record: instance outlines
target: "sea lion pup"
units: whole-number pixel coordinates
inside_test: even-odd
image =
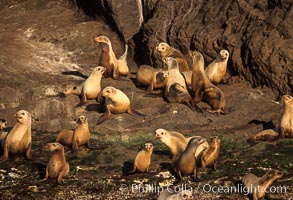
[[[200,163],[201,168],[212,167],[213,167],[214,170],[216,170],[217,161],[219,156],[220,146],[220,140],[216,135],[214,138],[213,136],[211,143],[210,141],[209,147],[204,150],[203,151],[201,156],[200,157],[201,165]]]
[[[225,114],[229,113],[227,111],[225,98],[223,93],[220,89],[210,82],[210,80],[208,79],[204,70],[204,60],[202,54],[197,51],[189,51],[190,56],[192,57],[193,63],[193,70],[192,70],[194,75],[192,77],[192,89],[194,93],[194,102],[197,103],[201,100],[207,103],[211,106],[212,109],[207,109],[207,111],[211,113],[221,114]]]
[[[163,58],[170,57],[175,58],[178,63],[179,69],[180,72],[189,71],[190,69],[188,64],[182,53],[178,50],[172,47],[166,43],[159,43],[159,44],[156,48],[156,49],[160,54],[162,57]]]
[[[248,191],[250,195],[251,194],[254,200],[262,199],[269,194],[265,192],[270,190],[268,189],[272,184],[274,181],[282,177],[283,175],[283,173],[279,171],[275,170],[268,170],[262,177],[258,177],[251,173],[247,174],[246,175],[242,177],[242,182],[247,189],[248,187]]]
[[[53,143],[48,143],[47,146],[51,152],[52,154],[51,158],[50,158],[46,168],[46,173],[45,178],[41,181],[44,181],[48,179],[49,178],[56,178],[58,184],[61,184],[64,176],[68,175],[69,171],[70,171],[69,164],[66,160],[64,153],[64,148],[61,143],[55,142]]]
[[[280,137],[279,133],[275,131],[272,129],[266,129],[268,130],[264,130],[248,138],[247,137],[247,142],[249,143],[253,143],[257,141],[266,141],[270,142],[275,141],[280,138]]]
[[[111,42],[109,38],[105,36],[99,36],[94,38],[94,41],[101,44],[102,46],[102,51],[100,60],[100,64],[104,67],[106,68],[106,72],[104,76],[107,77],[111,77],[114,79],[119,79],[121,75],[122,76],[127,76],[129,72],[129,68],[128,67],[126,58],[127,58],[128,45],[125,45],[125,51],[122,56],[120,56],[118,60],[116,57],[114,51],[113,51]]]
[[[30,150],[31,150],[32,141],[31,128],[31,115],[28,111],[24,110],[21,110],[16,113],[14,117],[18,120],[17,121],[12,130],[7,134],[4,136],[6,137],[1,140],[1,145],[3,149],[3,154],[0,158],[0,161],[4,161],[8,159],[9,154],[25,154],[26,159],[32,159]]]
[[[77,120],[78,125],[75,129],[74,131],[67,129],[60,131],[56,138],[56,142],[63,144],[61,145],[72,147],[72,148],[75,152],[77,150],[79,146],[86,145],[86,147],[90,148],[89,144],[90,138],[90,134],[88,122],[87,117],[82,115],[83,116],[79,116]]]
[[[101,123],[110,118],[111,113],[118,114],[127,112],[128,114],[141,116],[145,116],[145,115],[136,111],[131,108],[130,101],[126,94],[122,92],[122,91],[111,86],[108,86],[102,90],[101,95],[104,99],[105,106],[106,110],[104,114],[100,117],[97,123],[97,125],[101,124]]]
[[[0,119],[0,130],[7,128],[7,120],[3,119]]]
[[[151,92],[151,91],[155,90],[154,89],[166,87],[165,86],[169,76],[169,72],[165,70],[157,69],[147,65],[141,65],[138,70],[136,74],[136,77],[137,83],[147,87],[147,91]]]
[[[176,193],[173,189],[169,188],[167,189],[166,189],[161,192],[160,193],[157,199],[158,200],[193,200],[194,198],[194,197],[191,191],[187,190],[181,190],[180,192]]]
[[[227,64],[229,57],[229,52],[226,50],[221,50],[214,61],[210,64],[208,66],[205,70],[208,78],[212,83],[217,84],[223,81],[223,79],[226,73]]]
[[[194,103],[186,87],[186,85],[185,80],[183,76],[179,71],[177,60],[171,57],[167,57],[163,59],[166,64],[167,64],[169,73],[169,78],[168,78],[164,92],[164,96],[167,101],[171,103],[182,103],[187,105],[190,109],[195,110],[195,107],[197,111],[202,112],[200,108],[194,106]]]
[[[151,158],[153,150],[153,144],[151,143],[145,143],[143,148],[139,150],[135,158],[133,166],[133,171],[127,173],[122,175],[122,176],[134,174],[135,172],[146,173],[144,172],[149,172],[149,167],[151,162]]]
[[[283,95],[282,98],[283,102],[285,106],[284,114],[283,115],[281,120],[280,129],[280,133],[281,137],[284,137],[293,138],[293,97],[289,95]]]
[[[183,176],[188,176],[193,174],[194,176],[194,181],[197,177],[197,157],[194,156],[196,152],[198,147],[202,144],[206,142],[206,139],[199,137],[193,137],[195,138],[191,138],[187,145],[186,149],[180,154],[175,157],[172,162],[173,162],[173,166],[176,173],[180,181],[183,179]]]
[[[66,89],[62,92],[64,96],[71,94],[73,94],[79,96],[80,100],[80,105],[85,104],[87,100],[94,99],[98,98],[98,96],[101,91],[101,82],[102,76],[106,69],[105,68],[101,66],[98,66],[94,68],[89,77],[80,85],[78,86],[74,86],[70,88]]]
[[[160,128],[155,131],[155,137],[168,147],[172,156],[173,157],[178,155],[182,153],[186,148],[189,141],[193,138],[202,138],[199,136],[195,136],[186,138],[184,135],[178,132],[170,131],[163,129]],[[197,149],[195,155],[195,157],[198,157],[201,152],[205,149],[209,147],[209,146],[208,142],[203,142]]]

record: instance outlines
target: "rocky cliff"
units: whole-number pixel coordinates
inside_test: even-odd
[[[228,69],[231,76],[235,76],[250,82],[253,87],[260,86],[269,86],[275,93],[282,94],[292,92],[293,84],[293,49],[292,44],[293,28],[293,19],[292,2],[289,0],[285,1],[275,0],[235,0],[212,1],[194,0],[175,1],[167,0],[130,0],[126,1],[114,0],[76,0],[76,5],[86,13],[93,17],[106,19],[107,23],[114,29],[123,41],[134,43],[136,63],[141,64],[150,64],[156,67],[161,65],[160,57],[154,50],[155,46],[160,42],[166,42],[180,50],[187,55],[187,50],[191,49],[195,49],[203,53],[206,61],[206,65],[212,61],[221,49],[227,49],[230,53],[230,58]]]

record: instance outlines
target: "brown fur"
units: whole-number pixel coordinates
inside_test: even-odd
[[[223,79],[226,73],[228,58],[229,60],[229,52],[226,50],[221,50],[217,57],[216,58],[205,70],[208,78],[212,83],[217,84],[223,81]]]
[[[283,175],[283,173],[279,171],[275,170],[268,170],[262,177],[258,177],[251,173],[247,174],[244,177],[243,175],[242,181],[245,187],[248,188],[249,188],[249,193],[252,194],[253,200],[256,200],[264,198],[267,194],[266,192],[265,194],[266,189],[270,187],[274,181],[282,177]]]
[[[136,156],[134,162],[134,166],[133,171],[137,171],[142,173],[149,172],[149,168],[151,161],[151,157],[153,150],[153,145],[150,143],[145,143],[144,148],[139,151]]]
[[[173,157],[180,155],[186,148],[188,143],[192,138],[198,137],[200,136],[195,136],[186,138],[185,136],[178,132],[170,131],[165,130],[160,128],[155,131],[155,137],[163,143],[168,147]],[[195,153],[195,157],[198,157],[201,152],[205,149],[209,147],[209,144],[206,142],[200,145]]]
[[[112,46],[111,42],[109,38],[105,36],[99,36],[94,38],[94,41],[101,44],[102,46],[102,52],[100,62],[101,65],[106,68],[105,78],[106,77],[112,77],[113,79],[117,79],[121,76],[127,76],[129,72],[129,68],[128,67],[126,58],[127,56],[128,45],[125,45],[125,50],[124,54],[117,59],[115,54],[112,48]]]
[[[264,130],[252,136],[247,139],[247,142],[252,143],[256,141],[267,141],[269,142],[274,141],[278,139],[279,139],[279,133],[275,131],[272,129],[266,129],[268,130]]]
[[[1,145],[3,148],[3,156],[0,157],[0,160],[3,161],[7,160],[9,156],[9,154],[25,154],[26,159],[31,159],[31,154],[30,152],[32,143],[31,126],[31,114],[27,111],[23,110],[19,110],[15,115],[15,119],[16,117],[17,121],[12,130],[7,134],[5,136],[1,141]]]
[[[213,167],[214,170],[216,170],[217,161],[219,156],[220,148],[220,139],[218,137],[214,137],[209,145],[209,147],[203,151],[201,158],[200,156],[201,164],[201,168],[212,167]]]
[[[205,73],[204,68],[204,60],[202,54],[196,51],[191,51],[189,52],[192,57],[193,63],[193,73],[196,75],[193,75],[192,80],[192,86],[194,94],[194,99],[195,103],[199,102],[201,100],[207,103],[211,106],[212,109],[208,109],[207,111],[211,113],[222,114],[227,114],[227,111],[225,98],[223,93],[220,89],[210,82]]]
[[[136,74],[136,79],[138,83],[144,86],[145,86],[149,87],[146,89],[149,91],[153,91],[153,90],[158,88],[162,88],[165,86],[169,76],[169,72],[160,69],[156,69],[150,66],[146,65],[141,65],[138,70]]]
[[[102,76],[105,71],[105,68],[101,66],[97,66],[99,67],[95,67],[91,74],[82,84],[78,86],[74,86],[64,90],[62,93],[66,96],[66,95],[73,94],[79,96],[80,100],[80,104],[82,104],[86,103],[87,100],[94,99],[98,98],[99,93],[100,95],[101,89],[101,80]]]
[[[84,116],[80,116],[77,121],[78,125],[75,129],[74,131],[67,129],[60,131],[56,138],[56,142],[58,142],[65,146],[73,147],[72,148],[73,150],[77,150],[79,146],[86,145],[88,148],[89,146],[90,134],[88,122],[87,118]]]
[[[284,137],[293,138],[293,97],[289,95],[285,95],[281,97],[285,106],[285,108],[284,113],[281,120],[281,124],[280,133],[281,137]]]
[[[169,57],[175,58],[178,63],[179,69],[180,72],[189,71],[190,69],[187,62],[182,53],[178,50],[172,47],[166,43],[160,43],[156,48],[157,51],[161,54],[162,58]]]
[[[192,99],[186,87],[186,85],[185,80],[183,76],[179,71],[177,60],[171,57],[167,57],[163,60],[167,63],[169,73],[169,77],[167,81],[164,93],[164,96],[167,101],[171,103],[181,103],[185,104],[191,108],[193,111],[194,109],[194,104]]]
[[[191,71],[186,71],[182,72],[182,74],[185,80],[186,84],[189,89],[191,89],[191,88],[192,82],[191,84],[192,80],[191,82],[192,78],[192,76],[193,72]]]
[[[66,160],[64,153],[64,148],[62,145],[62,144],[56,142],[54,143],[48,143],[47,146],[48,147],[52,154],[51,158],[50,158],[46,168],[46,174],[44,180],[47,180],[48,178],[52,178],[56,179],[58,184],[61,184],[64,176],[68,175],[68,174],[70,170],[69,164]]]
[[[101,93],[102,97],[105,98],[105,103],[106,111],[99,119],[97,123],[97,125],[100,124],[106,120],[110,118],[111,113],[118,114],[124,113],[126,112],[129,114],[133,115],[137,115],[144,116],[144,115],[136,111],[131,108],[130,101],[126,94],[122,92],[122,91],[111,86],[107,86],[109,87],[104,88],[102,92]]]
[[[173,160],[173,165],[179,179],[180,180],[182,180],[183,176],[188,176],[193,174],[195,179],[197,178],[197,157],[194,156],[196,152],[198,147],[205,142],[207,140],[200,137],[196,137],[191,139],[190,139],[185,150],[180,154],[176,156]]]

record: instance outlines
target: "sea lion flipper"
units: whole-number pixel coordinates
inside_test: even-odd
[[[101,116],[96,124],[97,125],[99,125],[105,121],[110,118],[111,113],[109,109],[106,107],[106,109],[105,113]]]
[[[133,115],[141,116],[145,116],[145,115],[135,110],[130,107],[129,107],[127,111],[128,114]]]

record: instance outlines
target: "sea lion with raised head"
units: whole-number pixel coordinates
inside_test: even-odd
[[[5,135],[5,137],[1,139],[1,145],[3,149],[3,154],[0,158],[0,161],[4,161],[7,160],[9,155],[12,154],[24,154],[27,160],[28,159],[32,159],[31,154],[32,137],[31,130],[31,115],[28,111],[24,110],[21,110],[16,113],[14,117],[17,119],[17,122],[9,133]]]
[[[268,195],[267,191],[269,191],[269,189],[268,189],[273,183],[275,181],[283,176],[283,173],[279,171],[275,170],[268,170],[262,177],[258,177],[255,175],[251,173],[247,174],[246,175],[242,177],[242,182],[246,188],[247,188],[250,195],[252,195],[253,200],[256,200],[261,199]]]
[[[217,84],[223,81],[225,74],[226,74],[227,64],[229,57],[229,52],[226,50],[221,50],[214,61],[208,65],[208,66],[205,70],[208,78],[212,83]]]
[[[75,129],[73,132],[73,130],[65,129],[59,132],[59,133],[56,138],[56,142],[58,142],[65,146],[71,147],[75,152],[79,147],[79,146],[86,145],[86,147],[90,148],[89,144],[90,138],[89,124],[88,123],[87,117],[82,115],[83,116],[79,116],[77,120],[78,125]]]
[[[127,76],[129,72],[129,68],[128,67],[126,58],[127,58],[128,45],[125,45],[125,51],[122,56],[121,56],[117,59],[115,54],[112,48],[112,46],[111,42],[109,38],[105,36],[99,36],[94,38],[94,41],[101,44],[102,46],[102,51],[100,61],[100,65],[101,65],[106,68],[105,77],[111,77],[114,79],[119,79],[121,75],[122,76]]]
[[[285,106],[285,107],[284,113],[281,120],[280,129],[280,136],[282,137],[293,138],[293,97],[289,95],[283,95],[282,98],[283,102]]]
[[[190,139],[185,150],[180,154],[173,158],[173,166],[176,173],[180,181],[183,179],[183,176],[188,176],[193,174],[194,176],[194,181],[197,177],[197,157],[194,156],[196,152],[198,147],[202,144],[206,142],[206,139],[199,137],[195,137]]]
[[[58,184],[61,184],[64,176],[67,176],[70,170],[69,164],[66,160],[64,153],[64,148],[61,143],[55,142],[53,143],[48,143],[47,146],[52,154],[47,164],[45,178],[41,181],[44,181],[48,179],[49,178],[55,178]]]
[[[61,93],[66,96],[66,95],[73,94],[79,96],[80,100],[80,105],[85,104],[87,100],[94,99],[98,100],[97,99],[101,91],[101,82],[102,76],[105,71],[105,68],[101,66],[99,66],[94,68],[90,75],[83,83],[78,86],[74,86],[66,89]]]
[[[189,65],[188,64],[182,53],[178,50],[172,47],[166,43],[162,42],[163,43],[159,43],[159,44],[156,48],[156,49],[160,54],[162,57],[163,58],[170,57],[174,58],[178,62],[179,70],[180,72],[189,71],[190,69]]]

